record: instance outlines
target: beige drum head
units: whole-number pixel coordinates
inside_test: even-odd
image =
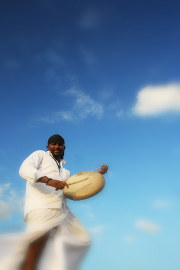
[[[72,200],[80,200],[88,198],[93,196],[99,192],[103,189],[105,183],[103,175],[100,174],[100,173],[93,171],[90,171],[86,172],[81,172],[72,176],[66,181],[69,186],[69,190],[66,186],[63,190],[64,196]]]

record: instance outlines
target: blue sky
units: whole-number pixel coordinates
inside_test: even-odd
[[[148,270],[179,270],[180,222],[179,214],[180,202],[179,166],[180,158],[180,52],[180,36],[179,1],[60,1],[56,0],[16,1],[8,0],[1,3],[0,17],[1,29],[0,53],[1,129],[0,170],[1,174],[0,185],[0,233],[23,230],[23,200],[26,182],[19,177],[18,170],[23,160],[32,152],[39,149],[45,149],[48,137],[55,133],[61,134],[66,139],[66,167],[73,174],[98,167],[104,163],[110,165],[104,190],[96,196],[90,199],[76,202],[69,201],[70,207],[91,234],[93,241],[92,247],[82,266],[83,270],[97,269]]]

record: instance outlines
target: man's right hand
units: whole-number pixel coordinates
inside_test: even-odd
[[[46,184],[46,185],[54,187],[56,190],[56,191],[59,190],[63,189],[65,187],[69,188],[69,186],[65,181],[61,181],[53,179],[48,180],[49,179],[47,176],[44,176],[40,178],[36,181],[38,182]],[[48,181],[47,183],[47,179]]]
[[[50,186],[54,187],[56,190],[57,192],[57,190],[61,190],[65,187],[69,188],[69,186],[65,181],[61,181],[52,179],[48,181],[47,185]]]

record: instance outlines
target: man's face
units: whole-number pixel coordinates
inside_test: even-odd
[[[52,143],[51,143],[47,146],[47,150],[48,150],[52,153],[55,158],[59,158],[63,157],[64,152],[65,148],[65,146],[63,144],[56,142]]]

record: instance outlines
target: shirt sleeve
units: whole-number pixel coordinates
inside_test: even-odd
[[[26,180],[32,182],[30,183],[35,183],[39,178],[43,177],[42,172],[39,172],[38,169],[43,159],[44,153],[44,151],[35,151],[29,156],[25,159],[21,166],[19,170],[19,175]]]
[[[67,181],[67,180],[70,176],[70,171],[66,169],[62,168],[65,170],[65,178],[66,176],[65,181]]]

